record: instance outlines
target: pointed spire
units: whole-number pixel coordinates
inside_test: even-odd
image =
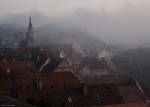
[[[29,19],[29,28],[32,28],[31,16]]]

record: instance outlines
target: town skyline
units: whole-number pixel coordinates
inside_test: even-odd
[[[150,13],[149,15],[150,6],[149,8],[150,2],[147,0],[112,0],[114,1],[106,0],[93,0],[95,1],[88,0],[78,1],[80,0],[75,1],[71,0],[61,0],[63,1],[55,0],[44,0],[40,1],[30,0],[20,0],[22,1],[14,0],[9,0],[11,1],[5,0],[1,0],[0,9],[0,23],[17,23],[21,24],[25,26],[28,20],[27,19],[30,15],[34,19],[33,22],[36,28],[37,27],[42,26],[46,24],[53,24],[71,27],[73,26],[84,29],[90,32],[95,35],[100,39],[109,43],[116,44],[123,44],[135,47],[149,47],[150,34],[149,29],[150,23],[149,18],[150,20]]]

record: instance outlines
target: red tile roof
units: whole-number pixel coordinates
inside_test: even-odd
[[[146,95],[144,90],[143,89],[143,93],[137,85],[135,80],[129,76],[125,75],[117,75],[119,76],[111,75],[104,75],[100,77],[90,78],[85,78],[85,82],[87,82],[87,84],[107,84],[112,83],[117,84],[120,94],[123,98],[126,103],[144,102],[146,98]]]
[[[97,77],[91,78],[93,77],[89,78],[84,78],[85,82],[88,84],[106,84],[115,83],[119,85],[127,86],[132,85],[136,85],[136,84],[133,78],[127,75],[116,75],[118,76],[114,75],[103,75],[99,77]]]
[[[31,48],[26,47],[22,48],[12,49],[13,48],[7,49],[5,50],[4,59],[11,61],[14,59],[17,60],[21,61],[19,60],[26,60],[33,59],[38,56],[46,56],[46,54],[39,48],[41,47],[37,47]]]
[[[83,89],[84,86],[75,87],[59,88],[55,88],[51,89],[49,93],[44,93],[44,92],[39,94],[32,97],[33,102],[38,102],[41,97],[42,97],[45,102],[48,103],[52,103],[53,105],[53,107],[62,107],[62,105],[70,103],[70,104],[74,106],[71,107],[88,107],[94,105],[118,104],[124,103],[123,99],[122,98],[119,94],[117,88],[115,84],[108,84],[106,85],[101,85],[87,86],[87,92],[88,93],[84,94]],[[72,101],[71,104],[68,100],[69,96]]]
[[[50,74],[45,74],[39,73],[41,74],[35,74],[21,75],[17,75],[15,76],[15,80],[19,87],[21,83],[23,83],[32,87],[33,87],[33,81],[37,78],[41,80],[42,82],[43,87],[58,87],[73,86],[77,86],[81,85],[80,81],[70,72],[54,72]]]
[[[120,104],[109,105],[101,106],[91,106],[94,107],[150,107],[150,104],[146,102],[140,102],[136,103],[132,103]]]
[[[32,72],[36,72],[36,66],[34,61],[19,61],[11,62],[13,61],[9,61],[5,62],[0,62],[0,69],[7,70],[8,69],[11,71],[9,72],[18,73],[26,73],[29,72],[27,73]]]
[[[16,90],[15,94],[16,93],[19,95],[18,98],[23,101],[24,101],[28,100],[26,99],[30,92],[35,93],[37,92],[37,90],[35,86],[35,81],[37,78],[41,80],[42,82],[42,90],[45,90],[45,94],[47,90],[48,91],[49,91],[54,88],[64,87],[68,87],[81,86],[81,84],[79,80],[70,72],[53,72],[55,73],[47,74],[38,73],[32,74],[17,74],[12,77],[13,78],[8,78],[4,79],[0,78],[0,93],[2,93],[6,95],[11,95],[12,84],[13,80],[15,85]],[[27,88],[26,91],[22,91],[22,87],[23,85]]]
[[[142,102],[143,101],[144,103],[145,100],[144,95],[137,86],[119,86],[118,88],[121,95],[126,103],[131,103]]]

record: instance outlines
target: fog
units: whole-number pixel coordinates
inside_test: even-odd
[[[31,16],[34,27],[37,28],[46,25],[51,24],[55,24],[60,26],[71,27],[75,27],[87,30],[98,37],[102,40],[109,43],[114,44],[121,44],[132,47],[145,47],[150,46],[150,20],[149,22],[150,16],[150,12],[149,14],[150,8],[150,1],[148,0],[44,0],[40,1],[34,0],[0,0],[0,23],[16,23],[21,24],[25,26],[28,26],[28,20],[29,16]]]

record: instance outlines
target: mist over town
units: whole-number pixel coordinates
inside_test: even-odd
[[[84,0],[44,0],[40,1],[34,0],[0,0],[0,106],[31,107],[110,107],[149,107],[150,97],[150,26],[150,12],[150,1],[146,0]]]

